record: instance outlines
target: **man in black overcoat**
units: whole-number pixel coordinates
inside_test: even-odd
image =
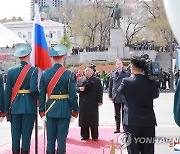
[[[130,75],[129,71],[124,70],[123,68],[123,64],[121,60],[119,59],[117,59],[116,62],[116,70],[114,71],[110,74],[109,85],[109,99],[113,101],[114,105],[115,117],[116,125],[116,129],[114,133],[120,133],[120,128],[121,118],[121,114],[123,117],[123,106],[125,105],[123,105],[125,101],[124,96],[117,93],[117,90],[121,83],[123,78],[129,77]]]
[[[99,118],[99,114],[98,107],[102,105],[103,89],[100,79],[94,76],[94,72],[95,72],[94,66],[90,65],[91,66],[87,66],[85,70],[85,76],[84,76],[80,78],[79,79],[77,83],[77,90],[79,93],[79,125],[81,128],[81,140],[88,140],[90,136],[90,132],[89,132],[91,129],[91,136],[94,141],[97,141],[98,139],[98,132]]]
[[[125,127],[125,132],[129,132],[131,135],[132,140],[131,144],[127,147],[128,153],[129,154],[154,154],[154,144],[153,142],[149,143],[147,139],[152,139],[152,142],[155,136],[155,130],[156,120],[154,111],[153,106],[153,99],[157,98],[159,95],[159,83],[156,81],[150,80],[144,73],[146,62],[144,58],[136,57],[131,59],[131,65],[130,70],[131,68],[132,77],[127,78],[123,79],[121,84],[117,91],[119,93],[124,95],[126,99],[126,101],[124,105],[124,116],[123,123]]]

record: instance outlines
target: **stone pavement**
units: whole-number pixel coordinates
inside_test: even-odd
[[[180,128],[174,123],[173,116],[173,101],[174,93],[161,93],[159,98],[154,101],[154,107],[158,125],[156,128],[156,135],[159,139],[165,139],[180,138]],[[101,128],[110,128],[111,131],[114,131],[115,126],[114,125],[114,117],[113,106],[112,102],[108,99],[108,97],[107,93],[104,93],[104,103],[100,108],[100,118],[99,116],[100,122],[100,130],[101,132]],[[11,124],[4,121],[3,121],[0,125],[0,154],[3,154],[2,151],[6,150],[6,151],[11,149],[10,125]],[[156,143],[155,146],[155,154],[175,154],[174,149],[173,147],[169,147],[169,143],[164,143],[163,144],[164,140],[161,140],[161,143]],[[70,125],[70,129],[78,128],[78,121],[77,119]],[[41,120],[39,120],[39,134],[42,135],[43,131],[43,125]],[[123,154],[127,154],[127,153],[124,149]],[[32,139],[35,136],[33,135]],[[93,154],[91,153],[87,152],[90,154]],[[80,142],[80,139],[76,139],[79,140]]]

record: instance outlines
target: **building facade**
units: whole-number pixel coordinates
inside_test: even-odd
[[[61,23],[56,22],[51,20],[45,20],[41,22],[43,27],[44,27],[45,37],[46,35],[46,40],[48,44],[49,48],[50,47],[55,44],[58,44],[63,36],[64,36],[64,25]],[[32,40],[33,25],[33,21],[20,21],[16,22],[10,22],[2,24],[14,33],[21,38],[26,42],[30,44],[31,44]]]
[[[64,25],[60,23],[52,21],[53,20],[44,20],[43,22],[42,20],[42,25],[44,28],[44,30],[48,47],[51,47],[55,45],[60,43],[60,41],[64,36],[64,29],[67,27],[64,27]],[[11,31],[17,36],[18,36],[23,40],[29,44],[31,44],[32,40],[33,26],[33,21],[18,21],[16,22],[9,22],[2,24],[6,27]],[[16,64],[18,61],[13,55],[15,48],[12,46],[8,46],[10,47],[0,47],[0,73],[1,71],[6,73],[8,68]]]

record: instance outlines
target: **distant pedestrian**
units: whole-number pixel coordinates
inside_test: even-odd
[[[80,71],[79,69],[76,74],[76,83],[81,76],[82,78],[82,75]]]

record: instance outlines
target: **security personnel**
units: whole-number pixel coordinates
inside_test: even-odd
[[[63,45],[57,45],[51,49],[49,55],[54,58],[52,59],[56,62],[55,63],[53,67],[42,72],[42,74],[40,82],[40,105],[39,109],[40,115],[42,118],[47,117],[46,128],[47,126],[47,154],[55,154],[55,145],[56,139],[58,144],[57,150],[57,154],[64,154],[66,151],[66,142],[71,116],[77,117],[78,115],[78,108],[76,88],[76,83],[74,78],[74,74],[70,71],[63,67],[64,59],[67,53],[67,47]],[[47,104],[46,102],[46,93],[48,97]]]
[[[5,116],[4,109],[4,88],[3,77],[1,73],[0,76],[0,122],[2,122],[3,121]]]
[[[115,117],[116,127],[116,131],[115,129],[114,133],[120,133],[120,129],[121,117],[123,120],[123,108],[125,100],[124,96],[117,93],[117,90],[121,83],[123,78],[129,77],[130,75],[131,74],[127,71],[123,69],[123,64],[121,60],[120,59],[116,59],[116,70],[111,73],[109,81],[109,98],[112,102],[113,100],[114,107]],[[121,116],[122,114],[122,118]]]
[[[7,115],[11,122],[12,145],[12,148],[13,154],[19,154],[20,152],[20,139],[22,138],[22,144],[21,154],[28,154],[30,149],[30,146],[31,136],[36,116],[36,101],[38,97],[39,94],[37,85],[38,85],[37,79],[38,77],[38,69],[29,65],[28,63],[30,58],[30,54],[32,49],[28,44],[25,44],[18,46],[14,54],[14,56],[19,58],[20,62],[20,64],[15,66],[8,69],[6,86],[5,91],[5,111],[6,113],[10,112],[11,115],[7,114]]]
[[[153,143],[145,142],[149,139],[154,139],[155,135],[155,130],[156,120],[154,111],[153,106],[153,99],[157,98],[159,95],[159,83],[156,81],[151,80],[145,75],[144,74],[146,63],[145,59],[140,57],[133,57],[131,61],[131,68],[132,77],[126,78],[123,79],[120,86],[117,91],[123,95],[124,95],[127,101],[125,102],[124,107],[124,116],[123,123],[125,127],[125,132],[129,132],[131,135],[132,142],[131,143],[127,148],[128,152],[128,154],[154,154],[154,143],[152,142]],[[140,139],[147,140],[143,143],[138,141],[143,141]],[[139,138],[139,140],[137,141],[136,139]]]

